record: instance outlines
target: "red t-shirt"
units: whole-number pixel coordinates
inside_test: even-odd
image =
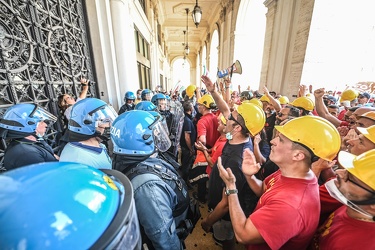
[[[255,245],[249,245],[246,249],[306,249],[312,238],[317,228],[319,219],[320,209],[318,183],[316,178],[309,180],[293,178],[282,176],[279,170],[265,179],[266,191],[260,198],[256,208],[249,218],[262,236],[266,243]]]
[[[347,208],[346,206],[342,206],[330,215],[326,222],[322,225],[316,233],[312,242],[309,249],[337,249],[344,250],[359,249],[363,250],[368,249],[375,249],[375,241],[374,237],[375,227],[375,223],[354,219],[348,216],[346,212]]]
[[[211,155],[211,159],[213,163],[217,163],[216,162],[219,156],[221,156],[222,152],[222,150],[224,146],[227,141],[228,140],[224,137],[219,137],[215,144],[212,148]],[[209,175],[211,174],[212,168],[208,165],[206,169],[206,173]]]
[[[197,142],[199,138],[199,137],[203,135],[207,136],[206,137],[206,146],[213,147],[213,146],[218,138],[219,138],[220,134],[217,130],[218,126],[218,121],[217,116],[211,113],[208,113],[200,118],[198,121],[197,126]]]

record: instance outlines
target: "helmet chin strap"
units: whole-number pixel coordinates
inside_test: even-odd
[[[44,136],[41,135],[36,132],[37,133],[30,134],[34,137],[36,137],[34,138],[38,141],[40,141],[44,140]]]
[[[97,137],[101,139],[101,140],[106,142],[107,141],[110,139],[110,127],[106,127],[104,130],[103,135],[100,131],[96,130],[95,135],[96,133]]]

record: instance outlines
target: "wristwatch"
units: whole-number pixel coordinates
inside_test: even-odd
[[[238,192],[238,190],[236,189],[226,189],[225,192],[226,195],[228,196],[232,194],[237,194]]]

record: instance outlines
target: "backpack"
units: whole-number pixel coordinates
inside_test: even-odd
[[[132,168],[124,174],[131,180],[136,176],[142,174],[152,174],[156,175],[173,189],[177,196],[178,202],[177,206],[173,212],[173,217],[175,218],[181,215],[187,210],[187,215],[186,219],[182,221],[176,228],[176,232],[179,238],[183,241],[193,230],[201,215],[199,208],[199,204],[194,198],[190,198],[187,190],[188,190],[187,186],[185,182],[177,172],[173,166],[162,160],[157,158],[149,159],[138,164],[136,167]],[[171,185],[171,181],[175,183],[175,185]]]

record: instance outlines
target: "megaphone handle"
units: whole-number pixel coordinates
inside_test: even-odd
[[[234,63],[231,65],[230,78],[232,78],[233,71]]]

